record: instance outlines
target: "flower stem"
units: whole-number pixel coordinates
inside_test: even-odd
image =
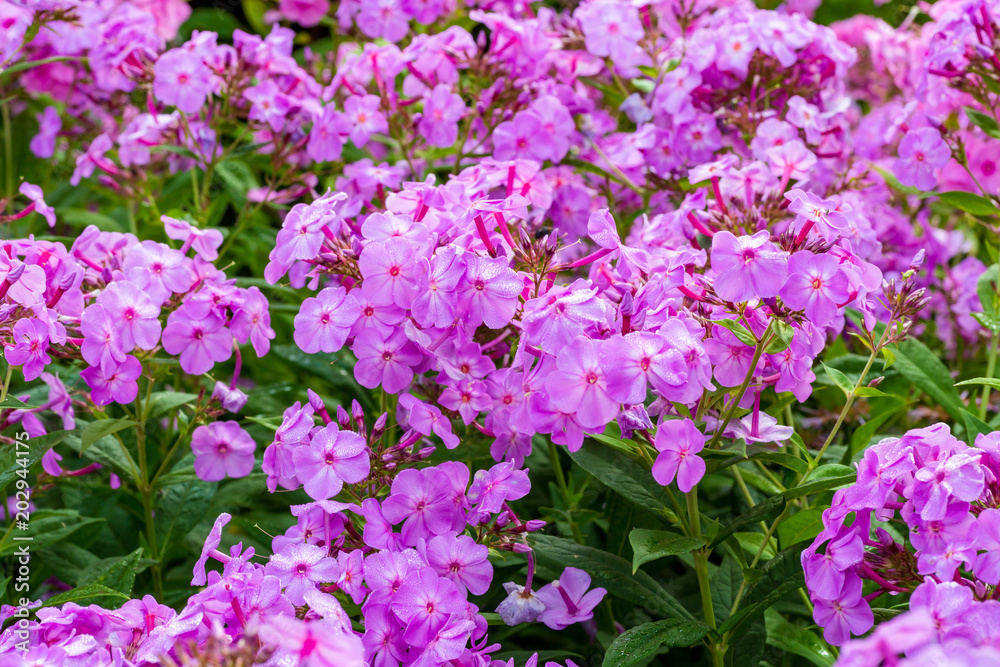
[[[986,373],[986,379],[992,378],[995,370],[999,333],[994,333],[992,338]],[[982,388],[980,411],[980,419],[985,421],[987,414],[988,404],[991,391],[991,386],[987,384]]]
[[[705,619],[706,623],[712,628],[716,628],[716,622],[708,572],[708,551],[702,548],[693,552],[695,567]],[[700,516],[698,504],[697,485],[686,495],[688,516],[692,537],[701,538]]]
[[[768,326],[758,342],[747,373],[732,402],[723,421],[717,430],[706,449],[712,449],[722,437],[722,433],[725,431],[739,406],[741,400],[750,384],[759,361],[764,351],[771,341],[771,323],[769,322]]]
[[[880,346],[876,345],[873,349],[865,366],[854,387],[848,395],[844,406],[834,426],[817,454],[810,463],[810,468],[815,468],[821,460],[825,452],[832,443],[845,419],[854,401],[857,392],[862,385],[871,367],[879,353]]]

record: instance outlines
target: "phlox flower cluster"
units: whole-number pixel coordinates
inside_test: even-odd
[[[41,377],[54,358],[81,359],[86,365],[81,374],[95,406],[134,401],[144,362],[160,352],[177,356],[182,371],[197,376],[239,353],[239,345],[249,343],[259,357],[265,355],[275,334],[269,324],[268,302],[257,288],[239,288],[210,262],[223,238],[216,230],[203,231],[184,221],[163,217],[167,234],[180,248],[152,241],[141,241],[132,234],[100,231],[90,226],[68,248],[61,242],[26,240],[7,242],[0,263],[5,264],[3,320],[4,356],[10,364],[21,367],[26,381]],[[235,375],[231,387],[220,386],[219,394],[240,405]]]
[[[840,645],[871,630],[874,620],[871,603],[881,597],[909,594],[909,611],[876,629],[868,639],[849,644],[841,659],[847,665],[904,664],[908,665],[975,664],[1000,657],[1000,642],[995,619],[1000,608],[994,593],[1000,581],[997,499],[1000,495],[1000,437],[979,435],[973,448],[956,439],[944,423],[925,428],[911,430],[900,438],[886,438],[866,450],[858,469],[857,484],[835,493],[832,506],[823,513],[824,529],[802,555],[807,587],[815,607],[814,616],[829,642]]]
[[[291,407],[277,436],[294,451],[295,472],[315,501],[289,507],[297,522],[272,542],[273,553],[264,564],[254,561],[254,548],[236,544],[227,554],[218,547],[231,516],[223,513],[216,520],[193,571],[192,585],[201,588],[178,613],[148,596],[112,610],[69,603],[58,609],[39,610],[29,630],[38,639],[24,659],[71,665],[75,656],[87,655],[92,664],[162,664],[162,660],[197,655],[199,648],[216,641],[238,649],[256,638],[267,644],[271,662],[318,666],[488,664],[498,645],[489,642],[486,621],[469,597],[486,593],[494,576],[489,549],[530,553],[524,537],[545,525],[540,520],[522,521],[508,505],[531,490],[527,472],[504,462],[472,475],[465,464],[454,462],[419,468],[409,466],[427,455],[405,441],[380,450],[384,418],[367,433],[363,413],[356,405],[353,417],[341,410],[335,422],[322,407],[324,426],[314,424],[314,398],[306,408]],[[525,586],[509,584],[510,596],[500,606],[501,617],[510,624],[536,620],[558,630],[590,619],[605,590],[591,587],[588,573],[567,567],[559,579],[532,591],[534,564],[531,558]],[[369,484],[387,488],[383,498],[374,493],[359,503],[329,499],[346,483],[359,491]],[[198,440],[229,443],[233,453],[239,454],[240,434],[225,434],[221,423]],[[335,593],[361,607],[365,620],[363,632],[357,632]],[[231,471],[229,462],[197,471],[205,478]],[[222,563],[222,571],[205,568],[210,559]],[[4,606],[0,616],[8,618],[16,608]],[[15,641],[14,633],[6,633],[4,648]],[[304,617],[295,610],[308,607]]]

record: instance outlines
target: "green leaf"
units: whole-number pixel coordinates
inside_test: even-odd
[[[757,339],[749,330],[737,321],[732,319],[714,320],[712,323],[723,327],[729,330],[742,342],[746,345],[753,347],[757,346]]]
[[[77,510],[62,509],[58,510],[46,510],[37,510],[31,514],[27,531],[14,530],[7,534],[0,544],[0,557],[15,553],[21,544],[29,544],[32,551],[36,552],[50,545],[56,544],[67,538],[83,528],[104,522],[103,518],[81,516]],[[15,541],[14,537],[31,537],[30,541]]]
[[[160,391],[153,394],[151,400],[149,419],[155,419],[160,417],[180,406],[188,404],[194,401],[198,398],[198,394],[170,391]]]
[[[88,447],[104,437],[109,436],[124,429],[137,426],[137,422],[126,418],[118,419],[104,419],[85,424],[80,433],[81,446],[80,453],[83,453]]]
[[[654,67],[641,65],[636,68],[644,74],[649,77],[655,79],[658,77],[658,70]]]
[[[974,316],[979,315],[976,319],[994,334],[1000,332],[1000,314],[998,302],[998,286],[1000,286],[1000,265],[994,263],[977,279],[977,292],[983,312],[973,314]]]
[[[757,666],[761,661],[766,644],[767,634],[767,629],[763,618],[758,616],[751,620],[747,629],[736,639],[731,644],[729,649],[724,657],[724,667],[744,667]]]
[[[948,369],[939,358],[918,340],[909,339],[898,346],[896,353],[896,369],[919,389],[929,396],[934,402],[942,407],[956,420],[961,420],[961,414],[965,407],[953,385],[954,381]]]
[[[1000,128],[992,116],[977,110],[970,107],[965,107],[966,114],[971,122],[982,129],[987,135],[1000,140]]]
[[[959,382],[954,385],[955,387],[973,385],[985,385],[996,389],[1000,389],[1000,379],[980,377]]]
[[[188,482],[176,484],[166,487],[163,497],[156,506],[155,527],[158,538],[159,554],[153,554],[153,558],[160,558],[167,553],[171,545],[185,536],[205,515],[210,507],[217,488],[217,483],[194,480]],[[177,465],[190,465],[183,458]]]
[[[242,159],[226,159],[216,165],[215,172],[222,182],[231,200],[238,206],[242,206],[246,201],[247,192],[258,186],[252,170]]]
[[[750,461],[767,461],[775,463],[798,473],[805,474],[809,469],[808,463],[799,457],[783,452],[759,452],[750,457]]]
[[[92,604],[94,600],[111,598],[121,602],[128,601],[129,596],[119,591],[97,583],[91,583],[73,589],[49,598],[42,603],[41,608],[60,606],[69,602]]]
[[[855,396],[860,397],[888,397],[889,395],[875,387],[865,386],[860,386],[855,392]]]
[[[943,203],[961,210],[976,216],[984,216],[1000,214],[1000,210],[989,200],[983,197],[968,192],[958,191],[950,191],[939,194],[939,200]]]
[[[922,191],[916,188],[902,185],[896,177],[889,171],[874,165],[870,165],[883,179],[890,187],[899,192],[923,199],[935,195],[935,193]]]
[[[849,396],[854,390],[855,382],[851,381],[846,374],[839,370],[832,368],[821,362],[821,364],[832,381],[844,392],[845,396]]]
[[[647,78],[635,78],[630,80],[630,83],[638,90],[647,94],[652,92],[655,88],[655,82]]]
[[[673,532],[642,529],[633,529],[628,536],[634,553],[633,562],[633,572],[637,571],[641,565],[664,557],[688,553],[705,545],[705,539],[684,536]]]
[[[570,453],[573,461],[603,484],[644,509],[661,514],[666,510],[670,511],[670,501],[664,488],[654,480],[650,472],[637,462],[618,452],[597,444],[591,440],[587,440],[579,451]]]
[[[653,654],[663,645],[670,647],[686,647],[694,645],[708,634],[710,628],[701,622],[677,619],[667,619],[644,624],[631,628],[617,637],[608,648],[603,661],[603,667],[627,667],[640,662]]]
[[[972,312],[971,315],[979,324],[992,333],[997,333],[1000,329],[1000,320],[994,320],[982,312]]]
[[[6,445],[0,452],[0,487],[8,485],[19,476],[20,471],[29,469],[43,457],[46,452],[64,439],[72,431],[57,431],[41,436],[24,440],[17,440],[14,444]]]
[[[760,532],[737,532],[733,536],[741,547],[750,555],[755,555],[760,551],[762,559],[767,560],[773,558],[777,550],[777,544],[774,538],[769,539],[766,544],[764,541],[765,535]]]
[[[884,359],[883,366],[883,371],[887,370],[890,367],[894,364],[896,360],[896,356],[894,352],[887,346],[882,348],[881,353]]]
[[[780,495],[776,495],[765,500],[737,517],[720,531],[710,543],[709,548],[713,548],[722,542],[734,533],[748,525],[763,521],[772,520],[783,512],[786,506],[786,499]]]
[[[101,438],[88,447],[84,453],[82,449],[82,440],[75,433],[66,438],[66,443],[69,447],[82,454],[87,458],[108,468],[123,478],[135,481],[134,471],[139,470],[131,456],[122,446],[116,438],[109,436]]]
[[[778,336],[769,344],[765,350],[769,354],[777,354],[787,349],[791,343],[794,333],[794,329],[783,321],[775,319],[771,322],[773,332]]]
[[[892,619],[908,610],[905,606],[901,608],[874,608],[872,609],[876,624]]]
[[[983,422],[980,418],[969,411],[965,410],[962,415],[965,428],[966,442],[971,445],[975,442],[976,437],[980,434],[991,434],[994,430],[987,423]]]
[[[827,644],[811,631],[793,625],[774,609],[768,609],[764,616],[767,629],[767,644],[786,652],[795,654],[807,659],[818,667],[832,667],[836,659],[830,650]]]
[[[856,481],[856,471],[852,468],[838,464],[826,464],[818,467],[809,475],[803,479],[799,486],[787,490],[782,494],[785,499],[789,500],[850,484]]]
[[[778,525],[778,536],[782,546],[787,546],[814,539],[823,529],[822,515],[825,508],[816,507],[808,509],[789,516]]]
[[[2,401],[0,401],[0,409],[10,408],[11,409],[27,409],[31,407],[13,395],[9,395]]]
[[[735,601],[738,592],[744,581],[744,567],[746,560],[742,547],[736,537],[732,537],[730,544],[735,543],[735,548],[732,554],[728,554],[724,557],[722,562],[711,575],[710,582],[710,590],[717,623],[722,623],[727,619]]]
[[[4,77],[17,72],[23,71],[51,63],[81,60],[81,56],[55,56],[36,60],[28,60],[20,62],[0,71],[0,77]],[[25,40],[26,43],[31,40]]]
[[[580,568],[590,574],[594,586],[604,587],[607,591],[631,604],[644,607],[659,615],[695,621],[695,617],[685,608],[655,580],[641,570],[633,575],[631,564],[624,559],[592,547],[582,546],[571,540],[547,535],[536,535],[532,538],[534,550],[539,559],[564,567],[568,566]]]
[[[271,353],[281,360],[286,361],[294,366],[314,374],[330,383],[334,386],[348,391],[351,396],[357,398],[368,413],[379,414],[378,408],[372,400],[370,393],[360,388],[353,375],[353,368],[350,358],[344,360],[342,354],[338,355],[321,353],[309,354],[302,352],[296,345],[279,345],[271,347]]]
[[[80,585],[93,584],[98,584],[120,592],[128,597],[132,592],[136,576],[139,571],[139,562],[142,557],[143,549],[140,547],[128,555],[118,559],[105,559],[89,568],[81,574]]]

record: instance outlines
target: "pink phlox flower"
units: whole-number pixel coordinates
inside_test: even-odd
[[[341,286],[323,288],[316,296],[305,299],[298,314],[294,318],[294,341],[304,352],[311,353],[323,352],[330,353],[339,351],[347,341],[353,327],[361,316],[361,307],[354,295],[349,293]]]
[[[573,567],[566,567],[559,579],[541,588],[536,596],[546,606],[537,619],[554,630],[561,630],[570,625],[588,620],[593,617],[593,610],[603,599],[607,591],[603,588],[589,589],[592,577],[584,571]]]
[[[706,470],[705,461],[698,454],[704,447],[706,438],[690,419],[664,421],[658,428],[654,438],[654,445],[659,452],[652,469],[653,478],[662,485],[669,485],[676,477],[678,486],[682,492],[687,493],[701,480]]]
[[[743,302],[751,299],[777,296],[788,277],[788,253],[779,250],[770,240],[770,234],[766,229],[751,236],[737,237],[725,230],[714,235],[712,240],[711,263],[716,275],[714,282],[715,291],[723,299],[733,302]]]
[[[255,464],[254,453],[256,449],[256,444],[252,437],[234,421],[212,423],[197,427],[193,433],[191,443],[192,450],[195,456],[194,467],[199,478],[205,481],[220,481],[226,477],[235,478],[245,477],[251,473]]]
[[[361,436],[351,431],[341,431],[336,422],[331,422],[312,436],[310,444],[306,447],[297,447],[293,453],[296,475],[303,484],[305,490],[313,499],[322,500],[336,496],[341,490],[345,483],[352,484],[361,482],[368,476],[370,469],[369,449]]]

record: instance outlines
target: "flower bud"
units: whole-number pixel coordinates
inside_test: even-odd
[[[326,408],[324,403],[320,397],[312,389],[307,389],[307,395],[309,404],[315,412],[323,412]]]
[[[386,429],[388,417],[388,413],[383,413],[376,421],[373,425],[370,440],[372,442],[378,441],[384,434]]]
[[[238,414],[240,410],[244,407],[248,400],[248,395],[236,388],[231,388],[221,381],[217,381],[211,397],[217,400],[221,403],[223,409],[233,414]]]
[[[62,278],[58,284],[58,288],[63,291],[71,289],[77,278],[77,271],[75,270],[68,273]]]
[[[351,422],[351,417],[347,412],[342,406],[338,405],[336,408],[336,419],[339,426],[343,429],[349,429]]]
[[[12,285],[18,281],[21,277],[27,268],[27,264],[23,263],[19,263],[17,267],[12,270],[6,275],[5,280],[7,283]]]
[[[359,402],[356,399],[352,401],[351,413],[357,427],[357,432],[365,438],[366,433],[364,413],[363,409]]]

